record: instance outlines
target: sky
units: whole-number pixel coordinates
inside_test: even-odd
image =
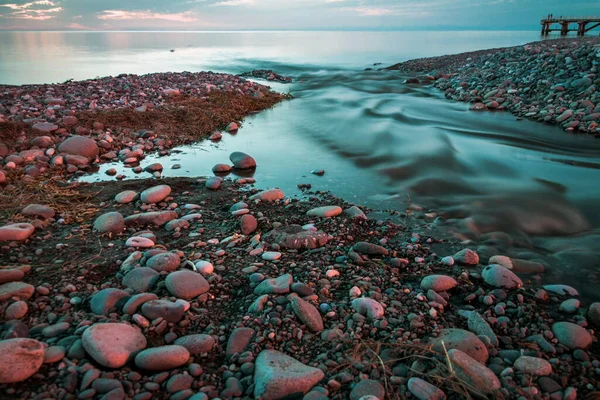
[[[542,16],[552,13],[556,15],[600,15],[600,1],[596,0],[31,0],[27,1],[11,0],[6,1],[0,0],[0,30],[301,30],[305,29],[332,30],[356,29],[379,30],[450,29],[537,30]]]

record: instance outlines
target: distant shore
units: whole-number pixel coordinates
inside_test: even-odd
[[[598,135],[600,119],[599,94],[600,80],[597,76],[600,59],[600,38],[595,37],[553,39],[530,43],[520,46],[482,50],[451,55],[411,60],[393,65],[384,69],[417,74],[415,78],[408,79],[407,84],[430,83],[444,92],[448,99],[472,103],[471,110],[508,110],[518,117],[559,125],[567,131],[576,131]]]

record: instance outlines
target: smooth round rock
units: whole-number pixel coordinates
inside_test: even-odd
[[[171,194],[171,188],[167,185],[158,185],[145,190],[140,194],[140,198],[143,203],[147,204],[158,203],[162,201]]]
[[[482,272],[482,277],[485,282],[490,285],[499,288],[510,289],[514,289],[522,287],[523,283],[519,277],[515,275],[512,271],[500,265],[491,264],[484,268]]]
[[[65,354],[65,348],[61,346],[52,346],[45,349],[44,359],[43,363],[46,364],[50,364],[55,363],[60,361],[64,358]]]
[[[417,377],[413,377],[408,380],[408,389],[417,399],[422,400],[442,400],[446,399],[446,395],[442,390],[435,386]]]
[[[28,239],[32,235],[36,228],[32,224],[26,223],[14,223],[16,224],[11,224],[0,227],[0,241],[23,241]]]
[[[360,314],[372,319],[376,319],[384,317],[384,309],[382,305],[374,299],[366,298],[358,298],[353,300],[351,304],[355,311]]]
[[[14,297],[18,298],[20,300],[28,300],[33,294],[35,289],[32,285],[22,282],[9,282],[0,285],[0,302],[6,301]]]
[[[326,217],[334,217],[340,215],[343,211],[342,207],[336,206],[325,206],[323,207],[313,208],[306,213],[307,216]]]
[[[158,318],[162,318],[169,322],[179,322],[185,313],[186,308],[181,302],[174,302],[164,299],[157,300],[151,300],[143,304],[141,308],[142,315],[150,320],[154,320]]]
[[[80,136],[72,136],[61,143],[58,148],[58,152],[81,156],[89,158],[94,158],[98,156],[99,152],[99,148],[95,140],[86,137]]]
[[[190,353],[185,347],[177,345],[169,345],[165,346],[152,348],[141,351],[135,358],[135,365],[139,368],[151,371],[165,371],[179,367],[187,363],[190,357]]]
[[[43,364],[45,351],[42,343],[36,340],[27,338],[14,338],[0,341],[0,351],[2,363],[0,361],[0,383],[14,383],[24,381],[36,373]]]
[[[167,289],[173,296],[187,300],[190,300],[206,292],[210,289],[210,285],[203,276],[199,273],[187,270],[182,270],[173,272],[168,275],[165,281]]]
[[[121,213],[117,212],[110,212],[102,215],[98,217],[95,221],[92,228],[100,233],[122,233],[125,229],[125,222],[124,218]]]
[[[93,295],[90,302],[90,306],[91,310],[94,314],[101,315],[108,315],[109,311],[114,308],[118,301],[125,297],[129,296],[129,293],[117,288],[108,288],[100,291]]]
[[[4,316],[7,321],[11,320],[15,320],[23,318],[28,312],[28,307],[27,302],[23,301],[16,301],[8,306],[5,312]]]
[[[247,235],[251,234],[252,233],[256,230],[258,226],[258,222],[254,216],[249,214],[248,214],[241,216],[240,222],[240,226],[242,234]]]
[[[514,363],[513,367],[518,370],[529,375],[538,376],[549,376],[552,372],[552,365],[547,361],[541,358],[536,357],[524,356],[520,356]]]
[[[359,400],[367,396],[372,396],[378,399],[383,400],[385,397],[385,389],[382,384],[375,380],[365,379],[356,384],[352,390],[349,396],[350,400]]]
[[[123,286],[127,288],[132,289],[136,292],[145,292],[153,288],[160,278],[160,273],[151,268],[145,267],[141,267],[139,268],[135,268],[128,272],[124,277],[122,281]]]
[[[231,171],[232,169],[232,167],[230,165],[226,164],[215,164],[217,165],[213,166],[212,171],[215,173],[226,173]]]
[[[125,244],[127,247],[146,248],[150,248],[154,246],[156,244],[151,239],[143,237],[132,237],[127,240]]]
[[[277,188],[266,190],[253,195],[248,199],[253,200],[267,201],[269,202],[274,201],[281,200],[285,197],[283,191]]]
[[[476,252],[472,250],[467,248],[460,251],[453,256],[453,259],[458,263],[464,265],[477,265],[479,262],[479,256]]]
[[[436,292],[442,292],[450,290],[458,285],[457,281],[453,278],[449,276],[443,275],[430,275],[423,278],[420,285],[423,290],[432,290]]]
[[[162,271],[169,272],[176,270],[181,262],[180,258],[177,254],[170,252],[158,254],[148,259],[145,266],[154,269],[155,271],[162,272]]]
[[[40,217],[46,219],[53,218],[55,215],[55,211],[51,208],[47,206],[38,204],[30,204],[24,208],[21,212],[24,215],[29,216]]]
[[[21,281],[24,277],[25,273],[22,271],[18,269],[0,269],[0,284],[1,284],[9,282]]]
[[[256,167],[256,162],[254,158],[245,153],[241,152],[232,152],[229,158],[233,165],[237,169],[251,169]]]
[[[116,203],[123,204],[127,204],[132,202],[137,196],[137,192],[131,190],[127,190],[117,194],[114,199]]]
[[[32,128],[33,129],[41,132],[48,133],[52,132],[58,129],[58,126],[54,124],[47,122],[40,122],[33,125]]]
[[[486,346],[476,335],[468,331],[460,329],[454,329],[442,329],[438,337],[432,339],[432,349],[438,353],[444,355],[446,350],[455,349],[459,349],[474,359],[482,363],[487,361],[489,354]]]
[[[587,317],[590,322],[596,326],[600,327],[600,303],[596,302],[591,304],[588,310]]]
[[[584,328],[576,324],[568,322],[558,322],[552,325],[552,331],[559,342],[561,344],[572,350],[577,349],[586,349],[591,346],[593,339],[589,332]]]
[[[297,316],[308,328],[312,333],[317,333],[323,330],[324,328],[323,320],[319,312],[313,305],[297,296],[291,298],[290,302],[292,309]]]
[[[467,354],[458,349],[450,349],[448,352],[448,357],[457,376],[465,382],[470,385],[483,394],[492,394],[501,388],[501,384],[499,380],[493,372],[483,364],[478,362]]]
[[[213,349],[216,344],[215,340],[212,336],[204,334],[194,334],[181,337],[175,340],[174,344],[185,347],[191,355],[196,355],[209,352]]]
[[[213,176],[213,177],[208,178],[205,183],[205,187],[211,190],[218,190],[222,184],[223,180],[222,178],[217,176]]]
[[[121,368],[139,351],[146,348],[147,342],[145,336],[137,329],[128,324],[120,323],[96,323],[85,330],[82,336],[82,343],[85,350],[95,361],[104,366],[110,368]]]

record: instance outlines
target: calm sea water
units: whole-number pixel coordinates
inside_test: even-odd
[[[297,183],[311,183],[315,189],[330,190],[348,200],[378,208],[406,209],[409,201],[445,217],[442,231],[453,231],[472,241],[485,257],[495,253],[541,261],[549,267],[545,274],[531,278],[544,282],[571,283],[592,298],[600,297],[593,287],[600,282],[598,263],[600,256],[600,186],[600,141],[589,136],[568,134],[556,127],[527,121],[518,122],[508,113],[470,113],[466,104],[447,101],[435,88],[402,84],[406,77],[396,72],[363,71],[375,63],[387,65],[408,59],[496,47],[516,45],[540,39],[536,32],[0,32],[0,84],[44,83],[126,73],[209,70],[236,73],[264,67],[295,78],[292,85],[273,84],[274,89],[292,93],[295,98],[248,119],[237,135],[226,135],[220,144],[203,143],[178,149],[170,157],[158,159],[165,167],[164,176],[210,176],[213,164],[227,162],[230,151],[245,151],[256,157],[259,166],[255,174],[259,187],[279,186],[290,194],[297,193]],[[120,165],[104,165],[99,173],[84,180],[110,179],[102,171],[113,166],[130,177],[137,176]],[[326,169],[325,177],[310,175],[311,169]],[[498,232],[509,234],[510,239],[499,240]],[[157,157],[148,157],[143,163],[157,162]],[[175,163],[183,165],[179,170],[169,169]]]

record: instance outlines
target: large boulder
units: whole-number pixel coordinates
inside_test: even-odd
[[[0,364],[0,384],[21,382],[27,379],[36,373],[42,365],[44,360],[44,347],[42,343],[36,340],[27,338],[14,338],[0,341],[0,352],[2,361]]]
[[[146,348],[147,341],[144,335],[137,329],[130,325],[122,323],[98,323],[89,327],[82,335],[82,343],[85,350],[95,361],[104,366],[110,368],[121,368],[134,357],[137,352]]]
[[[72,136],[67,139],[60,144],[58,148],[59,152],[91,158],[97,157],[99,153],[99,149],[96,141],[90,138],[81,136]]]

